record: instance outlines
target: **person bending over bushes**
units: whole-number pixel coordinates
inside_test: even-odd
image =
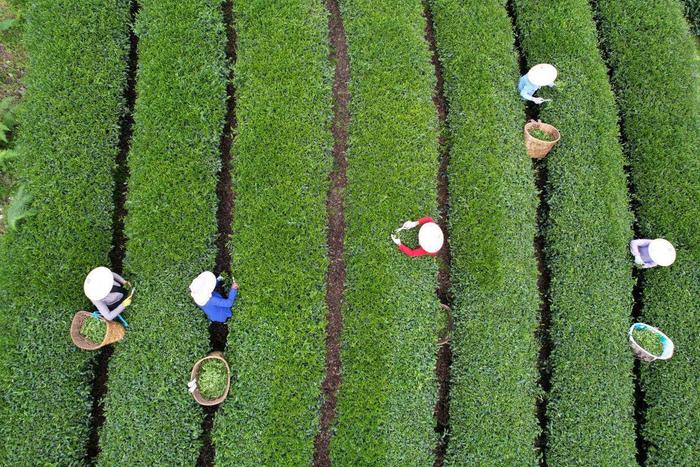
[[[118,274],[113,272],[106,267],[97,267],[89,273],[84,282],[84,291],[102,317],[109,321],[113,320],[131,304],[132,297],[127,295],[126,286],[131,288],[131,284]]]
[[[238,285],[235,280],[229,293],[228,298],[224,298],[222,295],[215,291],[216,285],[223,280],[221,276],[215,277],[213,273],[209,271],[205,271],[195,278],[189,286],[190,293],[194,301],[204,312],[210,321],[224,323],[232,314],[231,309],[236,299],[238,290]]]

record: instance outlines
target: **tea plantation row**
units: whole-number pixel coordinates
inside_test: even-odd
[[[597,0],[602,37],[609,56],[613,84],[616,88],[631,167],[632,181],[639,204],[637,213],[640,233],[646,238],[665,237],[676,246],[678,258],[672,267],[644,270],[642,320],[658,326],[671,337],[677,347],[675,356],[668,362],[643,366],[642,381],[647,406],[642,434],[648,445],[648,465],[697,465],[700,434],[700,371],[700,313],[697,306],[700,293],[700,276],[697,265],[700,260],[700,161],[697,156],[700,145],[700,96],[698,59],[694,52],[694,41],[688,30],[679,4],[671,0],[649,3],[642,0]]]
[[[433,417],[437,388],[434,374],[439,304],[435,295],[437,269],[434,261],[410,258],[400,254],[388,236],[405,221],[437,213],[437,115],[432,99],[435,78],[424,33],[425,24],[420,0],[397,2],[386,0],[343,0],[341,6],[351,65],[350,94],[351,98],[345,218],[347,225],[345,247],[347,282],[343,311],[342,359],[342,383],[338,394],[337,425],[331,444],[331,461],[339,465],[426,465],[431,463],[436,440]]]
[[[540,113],[542,120],[556,126],[564,136],[556,149],[545,159],[548,174],[547,199],[549,214],[545,235],[546,260],[551,274],[551,337],[553,345],[550,361],[552,376],[547,408],[548,426],[546,460],[549,465],[580,463],[591,465],[630,465],[635,463],[635,439],[633,409],[632,357],[625,338],[631,314],[632,262],[627,248],[632,235],[628,195],[614,98],[608,81],[607,70],[599,52],[595,25],[588,0],[566,0],[545,3],[534,0],[515,0],[515,16],[528,66],[543,62],[551,63],[559,69],[558,90],[541,90],[540,95],[553,98],[554,102],[544,105]]]
[[[231,395],[216,417],[213,433],[217,464],[225,465],[310,465],[313,457],[314,439],[319,426],[320,388],[324,376],[325,304],[325,275],[328,265],[326,250],[326,200],[331,162],[331,64],[328,59],[328,33],[325,7],[321,1],[303,0],[281,2],[235,1],[233,13],[237,35],[237,59],[234,67],[237,127],[233,150],[233,185],[235,200],[231,246],[233,272],[241,284],[240,297],[229,320],[228,357],[236,374]]]
[[[532,244],[535,233],[535,193],[530,159],[524,155],[522,139],[524,108],[513,89],[518,77],[511,25],[503,1],[476,2],[470,5],[454,0],[434,0],[430,2],[436,28],[438,52],[444,70],[445,93],[449,106],[448,130],[449,148],[450,233],[453,256],[451,268],[456,333],[452,341],[453,360],[451,372],[448,462],[457,465],[489,464],[496,462],[534,464],[537,458],[532,444],[539,431],[534,411],[538,389],[536,365],[538,344],[535,338],[538,316],[537,272]]]
[[[226,72],[224,52],[225,37],[221,7],[219,0],[141,0],[135,30],[139,39],[133,135],[128,161],[130,170],[125,231],[128,236],[125,275],[137,288],[135,301],[126,314],[130,324],[126,338],[118,344],[110,361],[104,425],[100,436],[101,454],[98,460],[101,465],[155,465],[168,458],[170,464],[193,465],[199,455],[202,411],[193,402],[186,388],[191,365],[209,350],[208,329],[202,313],[193,303],[188,290],[189,282],[202,270],[214,268],[217,200],[215,188],[220,163],[219,144],[224,121]]]
[[[74,348],[68,336],[71,319],[75,311],[88,303],[81,288],[83,278],[95,264],[106,263],[111,245],[114,180],[112,175],[124,105],[123,93],[126,75],[129,5],[122,0],[96,5],[90,2],[38,0],[25,10],[26,25],[25,42],[31,56],[26,83],[29,90],[23,104],[19,142],[21,182],[33,196],[36,213],[22,224],[20,230],[6,234],[0,240],[0,390],[2,394],[0,401],[0,465],[77,464],[85,457],[91,407],[92,355]]]

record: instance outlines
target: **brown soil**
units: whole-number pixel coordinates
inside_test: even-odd
[[[537,282],[540,295],[540,324],[536,334],[540,347],[538,358],[539,384],[546,396],[536,401],[536,413],[541,431],[535,442],[535,446],[541,453],[541,465],[546,465],[545,450],[547,443],[547,426],[548,422],[547,409],[547,396],[551,388],[551,369],[549,365],[549,359],[552,348],[552,343],[550,334],[551,322],[550,304],[548,295],[550,284],[550,274],[546,266],[545,249],[545,241],[544,231],[548,215],[548,204],[546,198],[547,172],[546,162],[542,160],[533,160],[533,167],[535,172],[536,184],[540,194],[540,199],[537,211],[537,223],[538,229],[534,242],[534,248],[538,269],[538,278]]]
[[[326,301],[327,307],[326,376],[322,386],[324,399],[321,409],[319,432],[315,440],[314,466],[331,466],[329,451],[335,414],[337,390],[341,382],[341,368],[340,341],[342,326],[342,303],[345,280],[345,265],[343,259],[343,247],[345,231],[345,223],[343,199],[343,191],[346,185],[347,158],[346,158],[348,130],[350,119],[349,107],[350,97],[348,86],[350,78],[350,63],[347,48],[346,37],[337,0],[326,0],[326,6],[329,12],[328,26],[331,49],[330,58],[331,62],[336,64],[333,89],[333,94],[335,103],[332,130],[335,142],[333,148],[334,168],[330,175],[330,187],[327,200],[328,226],[328,242],[330,264],[327,274]]]
[[[439,60],[437,49],[433,18],[428,2],[424,0],[425,37],[430,49],[436,80],[436,85],[433,98],[441,130],[438,141],[440,156],[440,160],[437,178],[438,205],[440,216],[438,222],[445,235],[445,244],[438,254],[439,263],[437,296],[443,305],[451,306],[452,302],[450,276],[451,255],[449,241],[449,189],[448,170],[450,149],[446,141],[445,134],[447,127],[448,108],[444,93],[444,82],[442,66]],[[451,348],[449,342],[440,347],[437,355],[436,372],[438,383],[438,398],[434,411],[436,422],[435,432],[439,435],[438,443],[435,449],[435,466],[443,466],[449,440],[449,410],[450,370],[452,359]]]
[[[235,197],[232,186],[231,173],[233,130],[236,126],[235,107],[235,97],[232,72],[228,80],[226,89],[227,95],[227,105],[226,116],[220,142],[221,166],[216,190],[219,203],[217,210],[218,236],[216,240],[217,252],[214,272],[217,276],[223,272],[231,273],[231,256],[229,248],[229,242],[232,232],[232,216]],[[226,2],[224,6],[224,16],[227,32],[226,57],[231,70],[236,59],[236,36],[233,21],[232,2]]]

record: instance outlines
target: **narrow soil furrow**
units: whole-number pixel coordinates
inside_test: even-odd
[[[550,275],[546,264],[545,249],[546,240],[545,231],[548,214],[548,206],[546,192],[548,180],[546,161],[533,159],[532,163],[535,180],[539,195],[539,203],[537,209],[537,231],[534,240],[534,250],[538,268],[538,277],[537,281],[540,297],[540,322],[537,332],[537,337],[540,347],[538,355],[539,385],[543,393],[536,401],[536,412],[541,432],[535,440],[535,447],[540,453],[540,465],[546,466],[547,427],[548,423],[547,408],[547,399],[551,386],[551,369],[548,362],[552,349],[552,342],[550,334],[551,322],[550,303],[548,297],[550,285]],[[528,68],[515,18],[515,6],[513,0],[508,0],[506,7],[511,20],[515,39],[514,48],[517,54],[520,74],[524,75],[528,72]],[[539,116],[539,106],[527,100],[525,110],[525,121],[538,120]]]
[[[547,397],[551,388],[551,369],[548,363],[552,348],[552,342],[550,334],[551,322],[550,303],[548,297],[550,282],[550,274],[546,265],[545,248],[546,239],[544,233],[548,212],[548,205],[546,199],[547,173],[547,167],[544,161],[533,160],[533,165],[536,176],[536,185],[539,191],[539,203],[537,211],[537,233],[534,242],[534,249],[538,267],[538,278],[537,282],[540,295],[540,323],[537,333],[537,337],[540,344],[540,349],[538,357],[539,383],[543,393],[541,398],[536,401],[536,412],[541,431],[539,436],[535,441],[535,446],[541,454],[540,464],[546,467],[547,426],[548,422],[547,409]]]
[[[337,400],[337,392],[341,382],[340,340],[342,328],[342,305],[346,271],[343,256],[344,251],[345,223],[343,192],[347,182],[347,143],[350,118],[349,106],[350,98],[348,87],[350,76],[350,64],[347,47],[346,37],[339,5],[337,0],[326,0],[326,6],[329,13],[328,24],[330,47],[330,61],[335,64],[333,91],[334,103],[334,114],[332,126],[334,167],[330,175],[330,186],[327,199],[328,226],[327,237],[329,257],[329,267],[326,278],[327,331],[326,344],[326,375],[322,386],[324,398],[320,416],[320,428],[315,440],[313,465],[318,466],[331,466],[329,450]]]
[[[218,177],[216,190],[218,199],[217,214],[218,233],[216,238],[217,254],[213,273],[217,276],[221,274],[231,277],[231,253],[229,247],[229,242],[232,232],[232,220],[235,197],[233,190],[231,175],[233,132],[236,126],[236,118],[235,113],[236,105],[233,78],[233,69],[236,59],[236,36],[233,17],[233,0],[227,0],[223,5],[223,17],[226,33],[225,51],[228,70],[226,90],[226,113],[221,136],[220,147],[221,167]],[[203,407],[204,417],[202,424],[202,446],[196,466],[213,466],[215,462],[215,448],[212,442],[211,434],[213,429],[215,415],[219,406]],[[209,327],[211,351],[225,351],[228,334],[228,327],[226,323],[211,322]],[[223,294],[229,291],[219,290]]]
[[[450,307],[452,303],[452,298],[450,294],[450,271],[451,257],[449,239],[449,192],[448,179],[449,145],[446,137],[448,108],[444,93],[444,81],[442,67],[438,56],[434,26],[433,16],[428,2],[424,0],[423,5],[426,22],[425,35],[431,54],[431,59],[434,69],[436,81],[436,86],[433,95],[433,101],[437,112],[440,128],[440,133],[438,141],[440,160],[437,177],[438,208],[440,215],[438,223],[445,234],[445,244],[439,253],[438,287],[436,293],[442,305]],[[441,346],[437,354],[436,373],[438,384],[438,399],[435,407],[436,431],[439,436],[438,443],[435,449],[435,467],[443,466],[449,439],[449,410],[450,370],[452,355],[449,340]]]
[[[138,4],[136,0],[132,0],[130,6],[130,16],[129,35],[130,43],[126,71],[126,82],[124,94],[126,105],[125,112],[122,118],[120,131],[119,148],[116,159],[116,167],[114,173],[115,182],[113,198],[114,202],[112,244],[112,250],[108,253],[112,271],[122,274],[127,241],[124,229],[124,219],[127,213],[126,204],[129,172],[127,160],[133,129],[133,115],[136,96],[136,75],[138,59],[138,38],[134,31],[134,25],[138,11]],[[99,432],[105,421],[103,410],[103,399],[107,391],[108,365],[114,349],[112,344],[99,350],[93,364],[93,370],[94,378],[91,392],[92,404],[86,463],[93,466],[100,452],[99,439]]]

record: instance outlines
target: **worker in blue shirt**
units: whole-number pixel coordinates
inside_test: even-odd
[[[557,71],[555,67],[550,64],[537,64],[530,69],[527,74],[523,75],[520,79],[518,84],[518,88],[520,95],[523,99],[531,101],[537,104],[543,103],[545,99],[538,97],[533,97],[534,93],[540,89],[540,87],[545,86],[553,87],[557,76]]]
[[[224,298],[222,295],[215,291],[216,285],[223,280],[220,276],[217,279],[211,271],[205,271],[195,278],[189,286],[190,294],[195,302],[205,313],[210,321],[217,322],[224,322],[233,315],[231,309],[237,296],[238,289],[238,285],[235,280],[229,293],[228,298]]]

